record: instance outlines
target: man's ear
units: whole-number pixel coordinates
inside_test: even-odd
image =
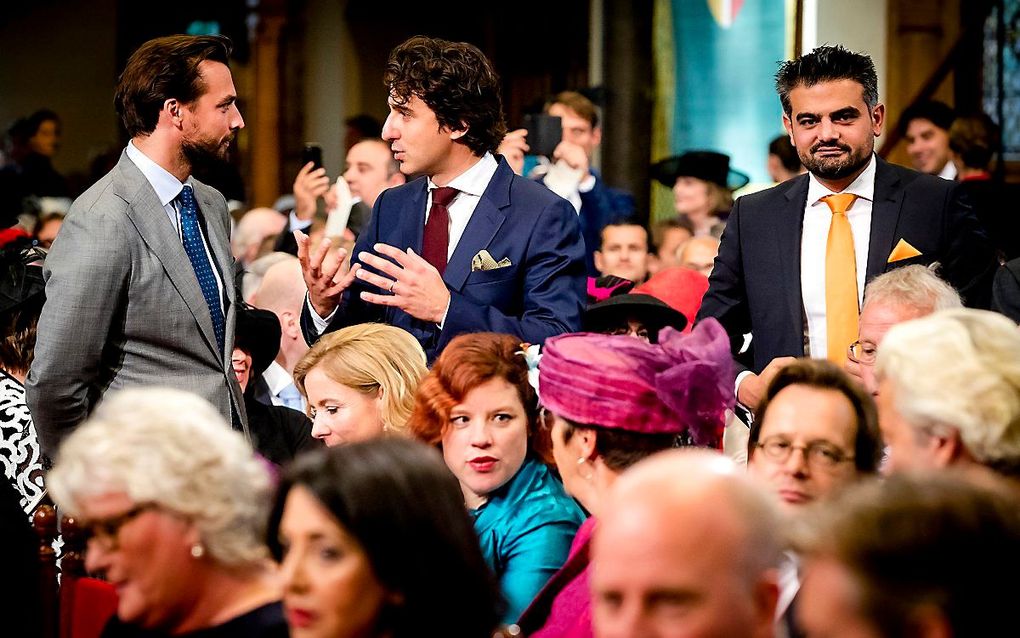
[[[466,135],[469,130],[469,127],[466,122],[461,121],[459,124],[459,128],[450,130],[450,136],[452,140],[457,140]]]
[[[592,139],[593,147],[599,146],[601,142],[602,132],[600,125],[593,128],[592,135]]]
[[[180,109],[181,111],[181,103],[175,98],[172,98],[165,100],[163,107],[172,118],[179,120],[181,116]]]
[[[873,133],[875,137],[879,137],[881,134],[883,129],[885,118],[885,108],[884,104],[879,103],[872,109],[871,114]]]
[[[300,326],[299,314],[289,311],[283,311],[281,318],[281,328],[284,335],[292,339],[303,339],[303,335]]]
[[[600,250],[596,250],[593,254],[594,264],[595,268],[599,273],[603,273],[604,263],[602,252]]]
[[[782,118],[784,127],[789,137],[791,144],[795,145],[792,127],[792,121],[789,115],[784,113]]]

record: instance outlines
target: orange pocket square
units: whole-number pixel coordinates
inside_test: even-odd
[[[903,239],[900,239],[891,253],[888,258],[887,263],[891,263],[910,258],[920,256],[922,253],[909,243]]]

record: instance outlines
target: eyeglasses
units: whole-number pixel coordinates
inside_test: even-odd
[[[105,551],[111,551],[117,549],[119,545],[118,535],[122,527],[145,512],[160,507],[155,503],[141,503],[119,515],[101,519],[80,521],[79,525],[85,532],[87,540],[97,542]]]
[[[795,450],[802,450],[809,466],[825,469],[831,469],[845,462],[852,461],[856,457],[847,454],[835,445],[825,441],[814,441],[805,446],[795,446],[787,439],[774,437],[755,445],[771,460],[778,463],[786,463]]]
[[[874,365],[877,354],[877,347],[873,344],[869,342],[863,342],[859,340],[851,344],[848,349],[848,357],[855,362],[864,365]]]

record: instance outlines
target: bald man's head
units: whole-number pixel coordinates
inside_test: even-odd
[[[279,315],[284,311],[300,312],[306,290],[299,261],[296,257],[280,261],[273,265],[267,270],[259,287],[254,294],[252,304],[263,309],[270,310]]]
[[[762,637],[771,635],[778,589],[776,572],[780,551],[777,516],[769,496],[751,482],[747,475],[722,455],[704,451],[684,450],[657,454],[627,470],[611,489],[594,536],[591,579],[595,634],[601,638],[619,638],[644,635]]]
[[[240,219],[234,229],[231,239],[231,250],[234,257],[246,266],[258,258],[262,245],[266,238],[275,236],[282,232],[287,222],[287,218],[276,209],[262,207],[249,210]]]
[[[300,319],[306,288],[302,274],[300,263],[296,257],[289,257],[269,267],[250,301],[256,307],[272,311],[279,319],[281,326],[281,342],[276,361],[288,371],[292,373],[295,363],[309,350],[300,328]]]

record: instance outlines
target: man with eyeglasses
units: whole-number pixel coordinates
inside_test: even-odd
[[[875,403],[868,393],[832,362],[815,359],[799,359],[779,371],[767,388],[757,409],[750,429],[748,445],[748,473],[776,495],[784,512],[792,517],[798,515],[806,505],[828,498],[844,487],[877,472],[882,450]],[[793,623],[792,607],[799,588],[797,556],[788,552],[780,570],[780,592],[776,617],[780,632],[785,629],[787,636],[799,635]]]
[[[889,329],[899,323],[929,315],[940,310],[963,307],[960,296],[952,287],[923,265],[910,265],[882,274],[871,281],[865,289],[864,300],[859,322],[858,340],[851,344],[847,354],[846,371],[860,382],[871,395],[878,396],[879,386],[875,378],[874,368],[879,346]]]
[[[878,431],[877,414],[874,401],[838,367],[824,360],[799,359],[779,372],[768,388],[755,416],[748,441],[748,471],[776,492],[785,510],[794,512],[804,505],[825,497],[839,488],[877,470],[882,448]]]

